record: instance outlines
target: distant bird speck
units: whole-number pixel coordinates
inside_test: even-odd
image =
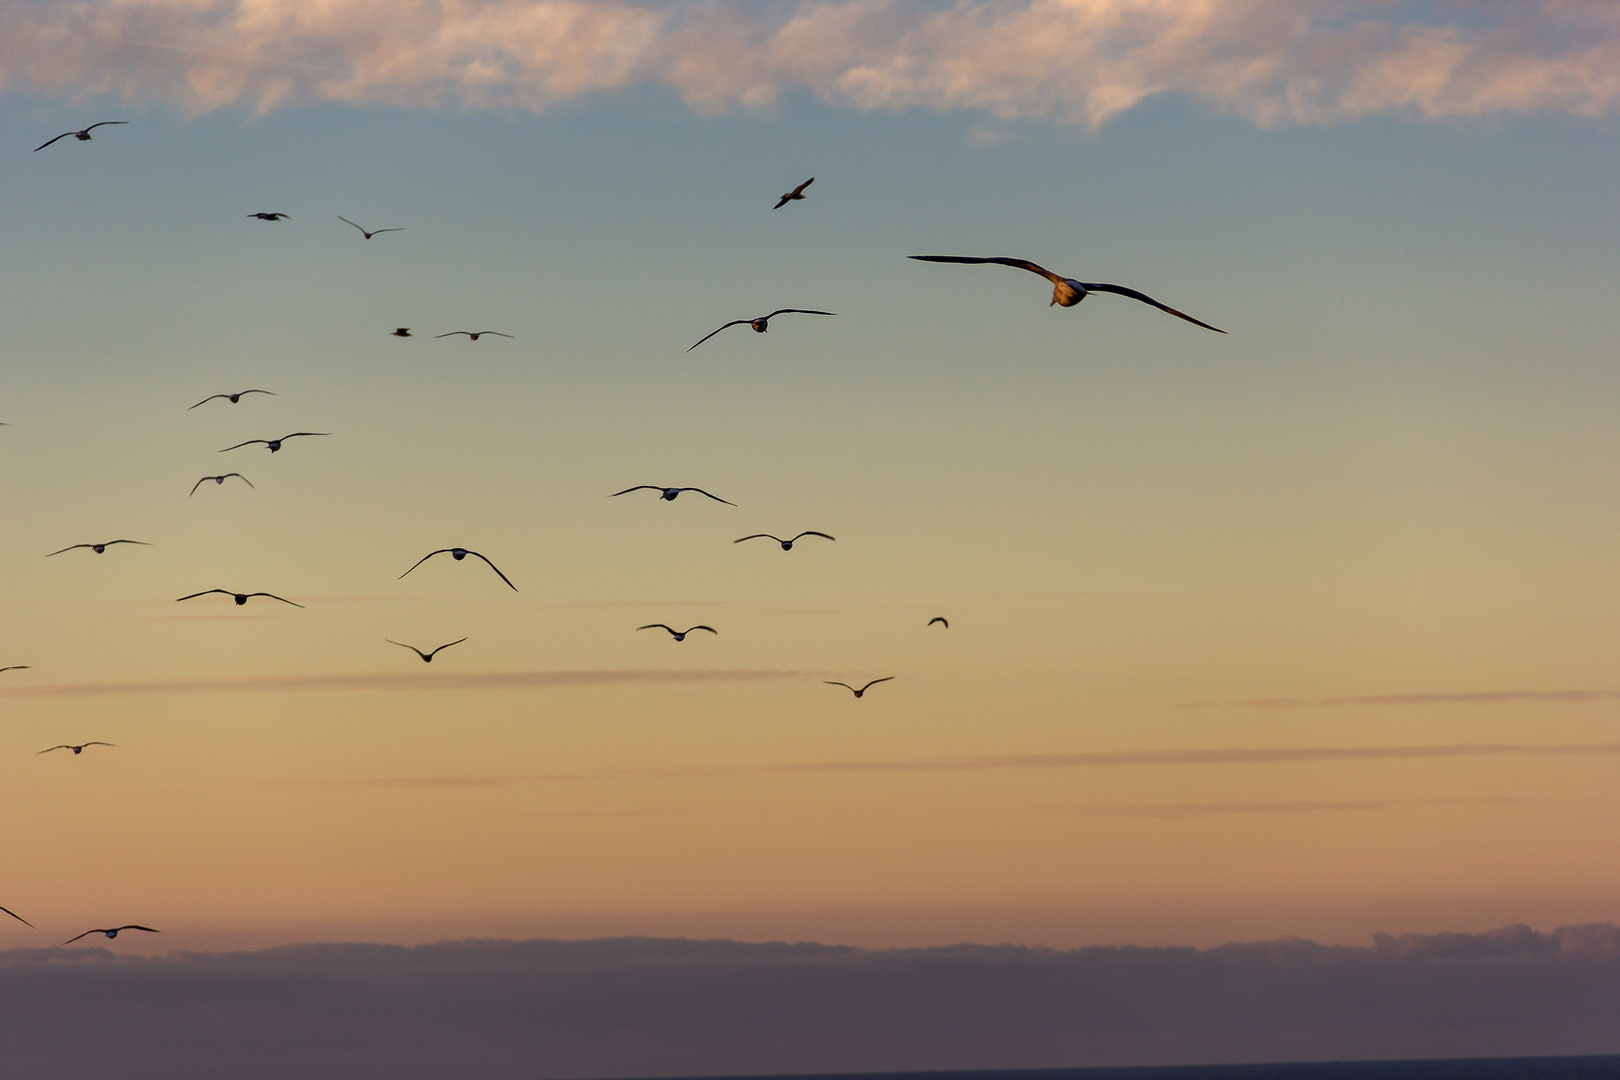
[[[108,122],[99,122],[81,130],[66,132],[53,138],[35,148],[35,152],[42,150],[60,139],[72,136],[81,141],[91,141],[90,132],[100,126],[124,124],[130,123],[125,121],[110,121]]]
[[[729,322],[701,339],[687,350],[691,351],[725,329],[738,325],[749,325],[756,333],[764,333],[768,331],[769,320],[781,314],[788,313],[800,313],[827,316],[836,316],[836,313],[807,309],[779,309],[767,315],[750,319],[742,319]]]
[[[931,626],[937,623],[943,625],[947,630],[949,627],[948,620],[944,617],[937,616],[929,620],[927,626]]]
[[[804,190],[816,179],[812,177],[790,191],[782,195],[773,209],[779,209],[791,201],[801,201],[805,199]]]
[[[84,543],[72,545],[51,553],[44,557],[51,557],[72,550],[80,548],[88,548],[98,555],[103,554],[108,547],[119,544],[134,544],[142,546],[151,546],[149,543],[124,539],[120,539],[99,543]]]
[[[237,606],[242,606],[246,604],[248,599],[252,597],[267,597],[302,609],[304,606],[270,593],[264,592],[256,592],[245,594],[238,594],[228,590],[216,588],[177,598],[176,603],[215,593],[219,593],[232,597]]]
[[[408,337],[412,336],[411,329],[407,327],[400,327],[390,332],[392,336],[404,337]]]
[[[870,681],[861,688],[857,689],[849,684],[841,682],[824,680],[825,684],[842,686],[851,690],[854,695],[857,699],[861,698],[868,689],[872,686],[885,681],[890,681],[896,677],[891,676],[877,679]]]
[[[259,212],[245,215],[250,218],[255,218],[260,220],[273,222],[290,219],[290,215],[279,212]]]
[[[418,655],[423,662],[431,662],[434,656],[440,651],[453,645],[459,644],[469,639],[465,638],[442,645],[431,651],[425,653],[414,646],[388,639],[385,641],[410,649]]]
[[[477,332],[461,331],[455,331],[434,336],[440,338],[462,334],[468,336],[470,340],[475,342],[482,336],[487,335],[500,336],[512,339],[513,335],[487,330]]]
[[[274,392],[258,389],[249,389],[232,393],[222,393],[211,395],[200,401],[192,406],[188,407],[188,411],[212,400],[223,398],[232,404],[238,403],[240,398],[248,394],[258,393],[273,396],[278,396]]]
[[[148,927],[134,924],[127,924],[116,928],[99,928],[86,931],[62,943],[64,946],[89,935],[99,933],[104,935],[109,939],[115,939],[120,932],[127,930],[135,930],[156,933],[162,932]]]
[[[220,452],[226,452],[249,445],[260,444],[266,445],[270,452],[274,453],[280,450],[284,441],[292,438],[304,436],[325,436],[331,433],[309,432],[295,432],[276,439],[269,440],[263,439],[249,440],[221,450]]]
[[[400,575],[400,579],[407,575],[427,560],[441,553],[449,553],[457,561],[462,561],[469,555],[475,556],[486,563],[513,591],[517,591],[515,585],[486,557],[480,553],[466,548],[439,549],[426,555],[404,573]]]
[[[907,258],[922,261],[970,264],[994,263],[1027,270],[1046,278],[1054,284],[1054,290],[1050,305],[1069,307],[1077,305],[1091,292],[1108,292],[1132,298],[1207,329],[1224,334],[1224,331],[1168,306],[1134,289],[1106,283],[1086,283],[1062,277],[1032,262],[1021,259],[1001,257],[968,257],[925,255],[914,255]]]
[[[690,627],[683,631],[678,631],[666,624],[648,624],[637,628],[638,631],[647,629],[658,628],[665,629],[672,637],[675,642],[682,642],[689,633],[698,630],[704,630],[716,635],[717,631],[706,625],[698,625]]]
[[[353,226],[363,234],[364,239],[368,240],[381,233],[392,231],[404,231],[404,227],[379,229],[377,230],[368,231],[357,224],[337,214],[339,219]]]
[[[693,487],[671,487],[667,488],[654,485],[638,485],[616,493],[608,497],[617,497],[633,491],[647,489],[659,492],[662,499],[666,501],[674,501],[682,491],[694,491],[716,501],[733,506],[737,506],[702,489]]]
[[[783,551],[791,551],[794,542],[805,536],[813,536],[820,537],[835,541],[835,537],[822,532],[811,530],[806,530],[789,539],[784,540],[771,534],[754,534],[737,539],[733,543],[741,543],[748,540],[759,538],[769,538],[779,543]]]
[[[235,472],[214,476],[206,476],[199,479],[191,490],[190,494],[193,495],[197,489],[203,483],[212,480],[218,485],[222,485],[225,479],[231,477],[236,477],[244,480],[251,488],[256,488],[246,477],[239,473]]]
[[[60,744],[36,753],[43,754],[51,752],[57,749],[70,749],[74,755],[82,754],[83,750],[89,746],[105,746],[112,747],[118,745],[106,742],[96,741],[91,741],[84,744],[72,745],[74,744]]]

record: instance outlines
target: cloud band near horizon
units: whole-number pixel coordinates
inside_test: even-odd
[[[1409,0],[1202,0],[1192,4],[1154,0],[801,0],[770,3],[547,0],[368,0],[315,5],[299,0],[95,0],[71,4],[24,0],[0,12],[0,88],[62,98],[103,94],[132,103],[156,103],[194,114],[237,106],[259,113],[320,101],[405,108],[544,110],[564,102],[649,87],[673,94],[697,113],[770,109],[788,94],[807,93],[832,105],[863,111],[969,111],[1005,120],[1050,120],[1095,128],[1151,97],[1170,93],[1264,127],[1331,123],[1384,114],[1427,120],[1560,113],[1597,119],[1620,108],[1620,6],[1595,0],[1526,0],[1439,8]]]
[[[1378,935],[1365,947],[1325,946],[1296,938],[1205,948],[1124,946],[1067,950],[981,945],[875,950],[829,945],[652,938],[443,942],[412,947],[346,943],[295,945],[249,952],[127,956],[102,947],[0,951],[0,1040],[12,1075],[141,1080],[155,1076],[229,1076],[239,1080],[424,1080],[447,1076],[694,1076],[847,1073],[1241,1061],[1391,1059],[1613,1053],[1620,1041],[1620,928],[1605,923],[1562,927],[1546,934],[1517,925],[1486,933]],[[1529,1073],[1521,1063],[1512,1075],[1608,1075],[1557,1068]]]

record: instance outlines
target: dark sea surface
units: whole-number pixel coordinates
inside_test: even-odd
[[[1508,1080],[1515,1077],[1536,1080],[1609,1080],[1620,1077],[1620,1055],[1596,1056],[1438,1059],[1395,1061],[1362,1061],[1056,1069],[1027,1069],[794,1075],[790,1080]],[[780,1076],[728,1077],[724,1080],[788,1080]]]

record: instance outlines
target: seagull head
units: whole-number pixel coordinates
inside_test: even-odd
[[[1076,280],[1070,279],[1064,279],[1054,285],[1053,297],[1049,306],[1054,305],[1072,307],[1084,300],[1088,293],[1084,284]]]

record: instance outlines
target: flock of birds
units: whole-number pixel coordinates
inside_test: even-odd
[[[1092,293],[1110,293],[1131,298],[1218,334],[1226,332],[1129,287],[1106,283],[1084,282],[1060,276],[1033,262],[1019,258],[934,255],[907,256],[922,262],[961,264],[997,264],[1024,270],[1045,278],[1053,284],[1051,306],[1074,307]],[[747,325],[757,333],[767,333],[771,319],[787,314],[835,316],[836,312],[782,307],[766,315],[729,321],[690,346],[689,352],[730,327]],[[459,563],[470,556],[482,561],[514,592],[518,588],[486,555],[468,548],[454,547],[430,551],[399,576],[401,580],[433,557],[446,553]],[[728,506],[737,505],[700,487],[639,484],[611,494],[614,498],[641,490],[655,491],[660,499],[672,502],[685,492],[693,492]],[[215,594],[227,596],[238,606],[260,597],[303,609],[304,604],[264,591],[242,592],[215,587],[177,598],[177,603]],[[221,453],[263,444],[273,455],[293,438],[328,436],[328,432],[297,431],[272,439],[250,439],[223,449]],[[739,537],[734,544],[762,538],[774,541],[786,552],[806,536],[836,541],[832,535],[816,530],[804,530],[787,539],[765,532]],[[88,549],[99,556],[117,544],[151,546],[142,540],[117,539],[98,542],[73,544],[47,554],[50,558],[77,549]],[[664,630],[677,644],[698,630],[718,635],[717,629],[703,624],[677,629],[662,622],[639,626],[636,630]],[[127,924],[115,927],[89,929],[61,944],[66,945],[98,933],[114,940],[123,931],[162,932],[143,925]],[[81,142],[90,141],[93,129],[128,121],[101,121],[79,130],[64,132],[35,148],[36,153],[69,136]],[[220,398],[234,405],[250,394],[276,395],[271,391],[257,388],[209,395],[188,408],[194,409]],[[388,643],[410,650],[425,663],[431,663],[438,653],[468,640],[465,636],[425,652],[415,646],[385,638]],[[873,679],[859,687],[840,681],[824,680],[825,684],[845,688],[859,700],[873,687],[897,678],[892,675]],[[813,176],[781,196],[772,210],[806,199],[805,190],[815,181]],[[201,477],[189,492],[193,495],[206,481],[221,485],[228,479],[237,477],[253,489],[253,483],[237,471]],[[60,744],[38,752],[44,754],[67,748],[75,757],[91,746],[113,747],[117,744],[94,740],[78,744]],[[474,343],[486,335],[510,338],[514,335],[491,330],[457,330],[435,335],[436,339],[464,334]],[[338,214],[338,219],[358,230],[366,241],[386,232],[404,231],[404,226],[369,230]],[[259,211],[245,216],[274,224],[291,219],[285,212]],[[32,924],[8,908],[0,907],[0,912],[32,928]],[[944,616],[934,616],[926,625],[950,628]],[[389,332],[396,337],[412,337],[410,327],[399,327]],[[0,672],[29,669],[29,665],[0,666]]]

